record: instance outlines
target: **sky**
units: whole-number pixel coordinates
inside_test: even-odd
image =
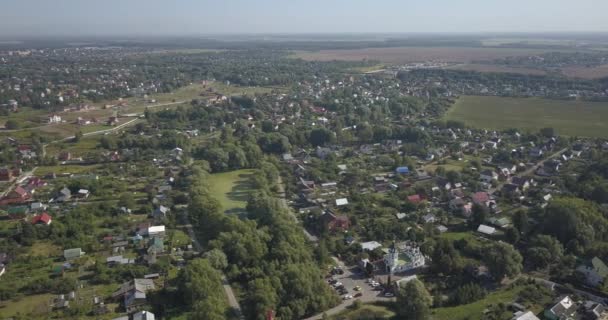
[[[100,36],[117,35],[197,35],[220,34],[358,33],[445,33],[516,32],[608,32],[608,1],[604,0],[339,0],[104,0],[0,0],[0,36],[9,37],[40,35]]]

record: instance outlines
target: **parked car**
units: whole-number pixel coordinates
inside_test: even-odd
[[[343,300],[348,300],[353,299],[353,296],[351,295],[345,295],[344,297],[343,295]]]
[[[354,287],[354,290],[356,291],[360,291],[363,289],[361,287],[357,285],[357,286]]]
[[[361,292],[359,292],[354,295],[355,298],[362,297],[363,295],[363,293]]]
[[[388,297],[394,297],[395,295],[391,292],[387,292],[383,294],[385,295],[383,296]]]

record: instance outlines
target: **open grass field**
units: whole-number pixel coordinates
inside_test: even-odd
[[[330,318],[334,320],[353,320],[376,319],[390,319],[394,317],[395,313],[386,307],[380,305],[368,304],[363,304],[360,308],[356,309],[350,309]]]
[[[437,320],[456,320],[479,319],[481,318],[486,307],[490,305],[495,305],[501,302],[507,304],[513,301],[521,289],[519,286],[511,289],[503,289],[489,294],[483,299],[473,303],[459,306],[434,309],[433,312],[432,319]],[[510,312],[500,319],[509,319],[512,315],[513,314]]]
[[[498,48],[468,47],[393,47],[389,48],[372,48],[340,50],[322,50],[314,52],[298,51],[291,56],[305,60],[322,61],[344,60],[349,61],[374,60],[391,64],[398,64],[414,62],[431,61],[439,61],[461,63],[468,63],[481,60],[491,60],[513,56],[530,55],[538,54],[548,51],[540,49]]]
[[[599,66],[590,68],[582,66],[578,67],[566,67],[561,70],[563,74],[569,77],[588,79],[595,79],[599,78],[608,77],[608,65],[603,65]]]
[[[249,193],[253,191],[250,179],[256,170],[238,170],[235,171],[210,175],[209,185],[212,194],[220,203],[224,212],[232,214],[239,214],[244,213],[249,197]]]
[[[55,295],[49,294],[43,294],[39,295],[35,295],[29,296],[16,300],[7,301],[0,304],[0,318],[5,319],[12,317],[18,314],[27,315],[26,319],[30,319],[29,315],[33,317],[40,316],[50,311],[49,303]]]
[[[462,96],[448,111],[444,117],[445,120],[454,120],[461,121],[470,126],[488,129],[503,129],[516,128],[523,131],[536,132],[543,127],[551,127],[555,129],[557,134],[569,136],[600,137],[604,138],[608,137],[608,103],[558,100],[553,100],[538,98],[511,98],[476,96]]]

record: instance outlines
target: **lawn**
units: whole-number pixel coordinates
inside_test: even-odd
[[[249,198],[249,194],[252,190],[251,179],[256,170],[239,170],[230,172],[214,174],[210,175],[209,183],[211,194],[219,201],[226,213],[243,213]]]
[[[488,294],[485,299],[469,304],[452,307],[434,309],[432,319],[437,320],[457,320],[480,319],[485,309],[490,305],[495,305],[501,302],[507,304],[513,301],[516,297],[521,289],[521,287],[517,287],[510,289],[504,289]]]
[[[355,310],[350,309],[330,318],[336,320],[353,320],[376,319],[389,319],[394,317],[395,313],[387,308],[383,306],[376,305],[370,304],[366,304]]]
[[[44,176],[51,173],[62,174],[89,174],[94,172],[102,166],[100,165],[65,165],[61,166],[43,166],[38,168],[35,173],[38,176]]]
[[[0,303],[0,318],[4,318],[3,319],[12,317],[18,314],[25,315],[41,315],[49,311],[50,311],[49,303],[55,296],[51,294],[43,294],[39,295],[35,295],[24,297],[20,299],[7,301]]]
[[[463,96],[450,108],[444,117],[445,120],[454,120],[461,121],[470,126],[487,129],[495,129],[499,130],[513,128],[536,133],[540,128],[551,127],[555,129],[558,134],[569,136],[600,137],[604,138],[608,137],[608,103],[600,102],[591,102],[567,100],[554,100],[538,98],[513,98],[474,96]]]

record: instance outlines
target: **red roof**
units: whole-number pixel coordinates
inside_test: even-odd
[[[485,203],[490,200],[489,194],[486,192],[477,192],[472,196],[473,202],[480,204]]]
[[[27,195],[28,194],[26,190],[22,187],[21,186],[17,186],[14,190],[14,192],[18,194],[23,197]]]
[[[411,203],[417,204],[424,200],[423,197],[417,194],[416,195],[412,195],[407,197],[408,201],[413,202]]]
[[[45,212],[41,214],[36,216],[32,219],[32,224],[34,224],[43,223],[47,225],[51,223],[52,219],[52,217],[47,213]]]

